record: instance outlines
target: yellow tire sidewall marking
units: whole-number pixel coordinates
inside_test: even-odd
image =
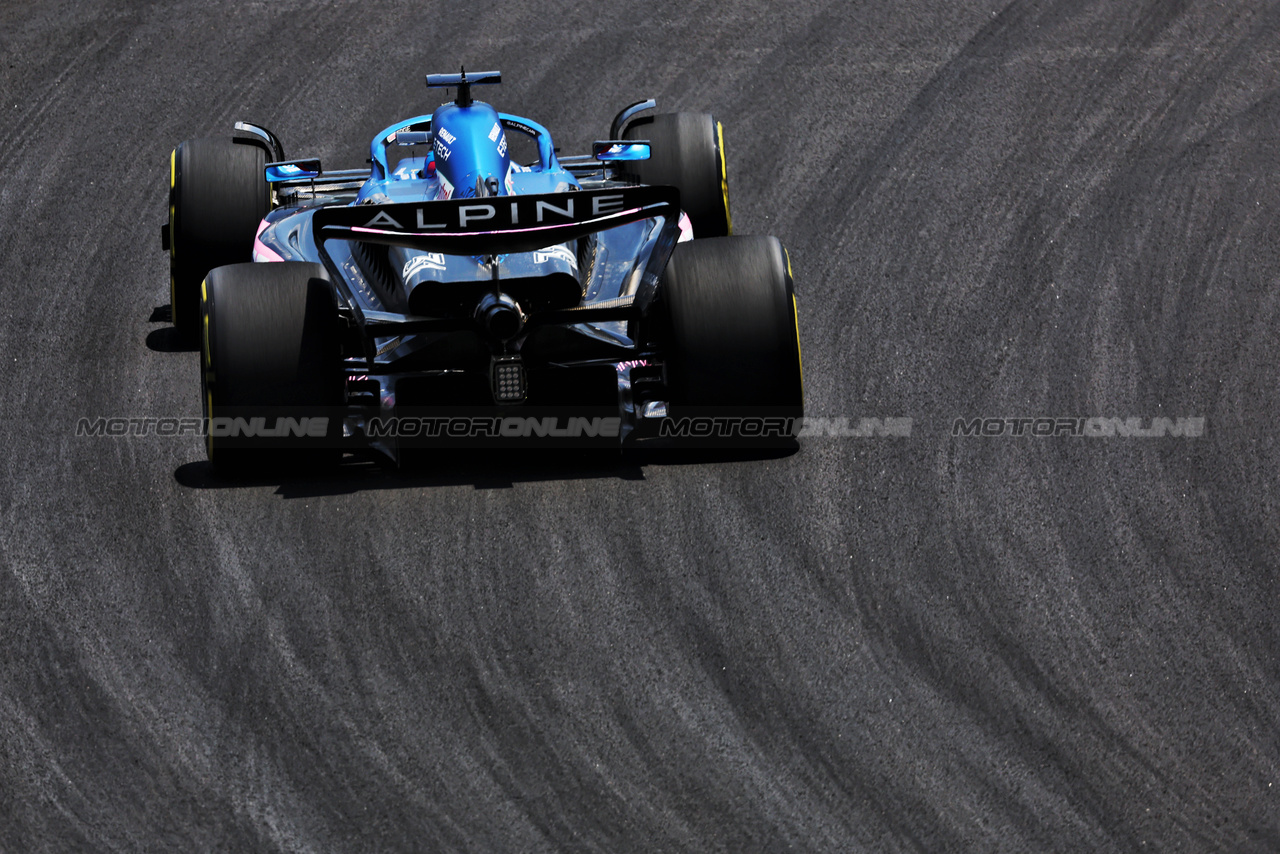
[[[797,355],[798,365],[800,372],[801,389],[803,400],[804,388],[804,377],[802,353],[798,329],[798,311],[794,294],[792,295],[793,313],[793,318],[795,326]]]
[[[723,203],[727,226],[727,233],[731,235],[733,231],[729,202],[727,176],[727,168],[722,123],[716,122],[718,148],[719,150],[721,184]]]
[[[786,263],[787,275],[791,281],[793,291],[791,298],[793,309],[793,320],[795,328],[795,336],[797,352],[797,357],[800,374],[802,397],[804,390],[804,377],[802,351],[798,327],[798,309],[794,289],[794,278],[789,251],[784,248],[783,250]]]
[[[171,261],[170,282],[170,294],[171,322],[176,326],[177,322],[176,313],[176,283],[173,273],[173,260],[176,256],[176,234],[175,221],[174,190],[176,186],[176,148],[171,153],[171,166],[169,204],[169,249]]]
[[[205,412],[205,441],[207,458],[212,462],[213,454],[212,432],[210,427],[213,416],[212,389],[213,384],[209,316],[208,310],[207,279],[201,282],[201,303],[204,373],[204,383],[206,395],[205,400],[206,407]]]

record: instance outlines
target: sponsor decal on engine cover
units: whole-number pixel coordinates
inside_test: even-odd
[[[446,264],[444,255],[440,253],[425,253],[411,258],[404,266],[402,272],[402,280],[409,281],[412,276],[424,270],[435,270],[442,271],[446,269]]]
[[[555,260],[566,263],[572,269],[576,271],[577,267],[577,259],[575,253],[562,245],[558,245],[534,252],[533,257],[535,263],[542,264]]]

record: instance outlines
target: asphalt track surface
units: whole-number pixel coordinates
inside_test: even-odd
[[[1045,2],[447,4],[396,2],[123,3],[9,0],[0,6],[0,345],[4,459],[0,466],[0,851],[1280,851],[1280,633],[1277,628],[1280,323],[1280,10],[1259,3]],[[463,65],[505,72],[492,102],[546,123],[566,152],[585,149],[624,103],[652,95],[667,109],[710,109],[726,122],[736,230],[779,235],[794,256],[810,416],[913,419],[910,437],[806,437],[797,453],[766,458],[451,459],[410,475],[352,466],[339,477],[226,484],[210,474],[196,439],[76,437],[80,417],[198,415],[197,355],[170,346],[166,258],[159,248],[170,149],[182,139],[226,131],[238,117],[267,123],[294,153],[354,168],[378,128],[436,105],[421,76]],[[952,436],[955,418],[1204,417],[1201,436]]]

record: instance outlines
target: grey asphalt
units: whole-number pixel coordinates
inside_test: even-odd
[[[1280,8],[1256,2],[637,2],[472,4],[391,0],[217,4],[6,0],[0,11],[0,851],[941,852],[1280,851],[1280,493],[1277,488],[1280,349]],[[167,261],[159,246],[170,150],[183,139],[226,131],[240,117],[272,126],[292,153],[359,167],[377,129],[437,105],[421,76],[462,66],[504,71],[490,101],[548,125],[566,153],[585,149],[629,101],[653,95],[665,109],[710,110],[725,122],[736,231],[780,236],[794,259],[810,416],[912,420],[910,436],[807,436],[796,453],[765,458],[454,458],[406,475],[352,465],[341,477],[227,484],[211,476],[196,438],[76,436],[79,418],[198,416],[197,354],[173,348],[166,323]],[[1197,436],[953,435],[956,420],[1031,418],[1204,418]]]

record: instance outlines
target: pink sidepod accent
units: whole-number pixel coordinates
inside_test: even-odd
[[[260,237],[269,224],[267,220],[263,219],[260,223],[256,233],[253,248],[252,258],[254,262],[283,262],[284,258],[261,242]]]
[[[682,211],[679,220],[680,236],[677,243],[687,242],[694,239],[691,222],[687,214]]]

